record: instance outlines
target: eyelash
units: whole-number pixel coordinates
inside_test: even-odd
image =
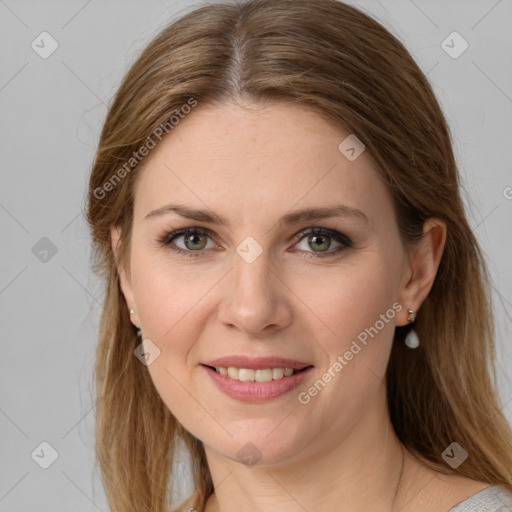
[[[309,235],[320,235],[327,236],[342,244],[342,245],[331,251],[324,253],[314,253],[313,251],[314,256],[302,256],[306,258],[319,258],[332,257],[336,255],[344,249],[352,247],[352,241],[345,235],[336,231],[325,228],[319,228],[315,227],[300,232],[295,236],[299,237],[297,243],[301,242],[303,238]],[[211,238],[215,238],[213,232],[206,228],[201,228],[191,227],[174,231],[167,234],[159,240],[160,244],[166,247],[170,247],[171,243],[177,238],[184,235],[206,235]],[[199,257],[203,251],[186,251],[177,247],[170,248],[175,252],[183,255],[187,257]]]

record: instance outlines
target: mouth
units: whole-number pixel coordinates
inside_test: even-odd
[[[299,369],[290,367],[257,368],[245,368],[218,366],[203,365],[219,374],[234,380],[245,382],[261,382],[261,383],[281,380],[292,376],[302,372],[313,366],[309,365]]]
[[[200,364],[210,379],[220,391],[229,397],[238,401],[257,403],[268,402],[288,394],[300,385],[309,381],[314,374],[314,365],[302,363],[288,359],[268,358],[258,360],[243,358],[233,358],[211,361],[206,364]]]

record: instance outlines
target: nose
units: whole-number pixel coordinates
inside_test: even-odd
[[[266,336],[290,325],[292,318],[290,299],[293,294],[276,271],[270,265],[264,251],[254,262],[248,263],[241,258],[236,260],[223,291],[223,297],[219,307],[218,318],[225,325],[230,328],[236,328],[245,334],[254,337]]]

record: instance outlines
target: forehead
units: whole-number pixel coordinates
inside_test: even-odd
[[[198,106],[173,129],[152,152],[138,180],[135,192],[135,218],[141,218],[149,211],[177,200],[198,209],[210,208],[216,212],[220,210],[228,217],[243,218],[257,213],[260,218],[266,213],[283,213],[291,210],[296,206],[302,208],[342,203],[371,213],[372,209],[390,207],[390,195],[379,176],[373,159],[364,151],[354,160],[349,160],[338,147],[350,134],[328,122],[315,112],[302,106],[283,103],[274,103],[264,106],[249,105]]]

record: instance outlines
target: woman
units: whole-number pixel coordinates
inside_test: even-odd
[[[95,269],[105,277],[106,294],[97,355],[97,456],[112,512],[184,510],[229,512],[233,510],[415,511],[512,510],[512,433],[500,407],[487,364],[494,359],[494,338],[485,262],[465,216],[448,127],[429,83],[402,44],[377,22],[353,7],[331,0],[256,0],[237,5],[220,4],[201,7],[167,27],[147,47],[125,76],[107,115],[90,178],[88,214],[96,256]],[[172,484],[179,485],[175,454],[182,441],[193,461],[193,494],[181,504],[171,503]]]

